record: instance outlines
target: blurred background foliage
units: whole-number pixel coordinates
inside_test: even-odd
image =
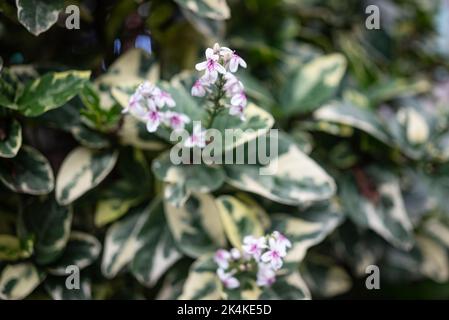
[[[342,1],[332,0],[155,0],[151,1],[113,0],[58,1],[5,0],[0,3],[0,55],[1,59],[0,126],[0,245],[0,298],[92,298],[96,299],[187,298],[218,297],[199,285],[211,280],[192,276],[203,266],[201,258],[191,267],[193,260],[223,241],[195,224],[200,239],[183,242],[173,219],[183,219],[195,204],[228,194],[249,207],[259,202],[263,215],[275,227],[309,225],[289,235],[304,247],[304,256],[294,263],[309,289],[298,283],[290,295],[270,292],[261,297],[300,298],[309,290],[313,298],[449,298],[449,208],[447,201],[449,190],[449,1],[413,0]],[[221,172],[209,174],[222,182],[218,187],[207,185],[207,196],[191,196],[187,185],[200,174],[186,171],[183,182],[167,180],[153,165],[167,143],[160,137],[151,136],[121,117],[119,87],[138,83],[141,79],[175,80],[183,70],[192,70],[205,48],[217,42],[236,49],[249,65],[242,77],[251,100],[274,116],[274,127],[284,130],[293,146],[320,165],[335,180],[337,193],[302,202],[303,191],[311,192],[307,183],[296,199],[273,193],[261,194],[249,186],[239,186],[234,169],[226,168],[227,185]],[[64,289],[64,267],[72,263],[82,266],[82,290],[75,293]],[[184,193],[185,212],[160,208],[161,189]],[[380,266],[381,290],[365,289],[365,266],[372,264]],[[80,7],[81,29],[66,30],[64,8],[72,3]],[[380,8],[380,30],[367,30],[365,8],[372,3]],[[18,5],[27,13],[43,5],[43,14],[34,22],[18,15]],[[155,242],[174,252],[170,259],[156,260]],[[271,185],[288,193],[295,189],[285,181],[274,180]],[[218,214],[216,208],[210,208],[191,220]],[[17,293],[12,280],[24,284]],[[313,244],[301,242],[310,235]],[[41,196],[52,192],[56,183],[55,196]],[[297,173],[305,168],[298,162]],[[342,214],[336,219],[333,209]]]

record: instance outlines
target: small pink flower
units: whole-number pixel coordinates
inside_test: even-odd
[[[247,66],[246,62],[238,55],[237,55],[234,51],[229,61],[229,70],[234,73],[237,71],[239,66],[243,67],[241,68],[246,68]]]
[[[121,112],[126,113],[130,113],[134,116],[140,118],[141,118],[145,115],[147,111],[142,104],[143,98],[140,94],[136,93],[134,93],[130,98],[128,104],[128,106]]]
[[[224,77],[226,81],[223,87],[226,92],[227,97],[231,97],[239,93],[243,92],[244,88],[243,83],[236,78],[232,73],[227,73]]]
[[[219,278],[223,284],[225,288],[230,289],[234,289],[239,287],[240,285],[240,283],[238,279],[234,277],[232,273],[225,272],[223,269],[219,268],[217,271],[217,274]]]
[[[229,260],[231,259],[231,255],[228,251],[223,249],[218,249],[220,250],[217,250],[214,256],[214,260],[217,264],[220,267],[218,268],[227,269],[229,266]]]
[[[190,118],[184,114],[179,113],[175,112],[167,111],[164,116],[165,120],[165,123],[173,129],[173,130],[178,131],[183,130],[185,126],[185,124],[190,122]]]
[[[241,121],[245,121],[246,118],[245,117],[244,112],[245,108],[243,105],[240,105],[236,106],[231,106],[229,112],[229,114],[233,116],[237,116],[239,117]]]
[[[280,245],[284,247],[284,250],[288,249],[286,248],[291,248],[292,244],[288,238],[284,235],[281,233],[277,231],[274,231],[272,234],[272,235]]]
[[[257,274],[257,285],[264,287],[269,286],[271,286],[276,280],[276,274],[274,270],[272,269],[270,265],[262,263],[260,263],[258,267],[259,268]]]
[[[247,98],[244,92],[240,92],[236,94],[231,98],[231,104],[235,106],[240,106],[238,105],[246,106],[247,102]]]
[[[165,105],[166,105],[171,108],[175,106],[176,104],[171,95],[167,92],[159,90],[158,95],[155,95],[154,100],[156,104],[159,108],[161,108]]]
[[[211,80],[211,82],[215,82],[218,77],[218,73],[224,74],[226,73],[226,69],[218,62],[219,58],[220,57],[216,54],[215,54],[213,49],[209,48],[206,51],[206,61],[199,63],[195,66],[196,70],[201,71],[205,70],[205,72],[207,76],[207,78]]]
[[[140,84],[137,90],[136,91],[141,95],[144,97],[149,98],[147,97],[152,97],[159,94],[160,93],[160,89],[148,81],[143,82],[145,83]]]
[[[241,252],[236,248],[232,248],[230,251],[231,257],[233,260],[237,260],[241,258]]]
[[[243,244],[242,248],[245,254],[250,256],[254,258],[254,259],[258,261],[261,255],[264,248],[266,248],[266,241],[264,237],[256,238],[253,236],[246,236],[243,240]]]
[[[162,118],[162,116],[160,112],[156,110],[151,110],[146,114],[145,119],[147,121],[146,126],[148,132],[155,132],[159,126],[161,122]]]
[[[200,125],[195,125],[192,133],[186,140],[184,145],[189,148],[197,146],[197,147],[202,148],[206,146],[206,131],[202,129]]]
[[[191,95],[193,96],[200,97],[204,97],[206,94],[206,87],[203,81],[199,80],[197,80],[192,87],[191,91]]]
[[[277,270],[281,268],[283,263],[282,259],[286,254],[286,252],[284,246],[280,245],[275,239],[271,238],[269,240],[269,250],[264,253],[261,257],[261,261],[265,263],[270,263],[272,268],[275,270]]]

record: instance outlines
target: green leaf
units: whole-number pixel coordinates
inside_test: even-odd
[[[113,150],[100,151],[96,151],[82,147],[77,147],[69,153],[63,162],[58,173],[56,181],[56,198],[59,203],[63,205],[69,204],[103,181],[113,168],[117,160],[118,152]]]
[[[331,257],[315,254],[308,254],[307,256],[301,265],[300,271],[307,285],[312,292],[313,296],[328,298],[342,294],[350,290],[352,283],[351,278],[342,266],[341,268]]]
[[[204,255],[196,260],[191,266],[188,277],[184,284],[182,294],[178,299],[183,300],[219,300],[223,295],[220,282],[216,274],[216,264],[210,255]]]
[[[104,243],[104,248],[101,266],[102,274],[108,279],[115,277],[120,270],[133,260],[137,252],[142,246],[144,243],[144,239],[137,237],[154,209],[152,205],[142,206],[132,208],[123,219],[112,224],[107,231]]]
[[[347,103],[336,101],[332,101],[332,102],[315,111],[313,115],[315,119],[328,122],[341,124],[356,128],[364,132],[389,145],[391,144],[391,140],[388,134],[387,134],[385,126],[380,119],[375,113],[368,109],[357,107]]]
[[[22,264],[7,265],[3,270],[0,276],[0,299],[9,300],[18,300],[26,297],[45,279],[45,275],[39,272],[33,264],[29,263],[20,263]]]
[[[152,134],[147,131],[145,123],[141,122],[128,114],[123,117],[123,122],[118,133],[119,141],[121,145],[128,146],[133,146],[143,150],[158,151],[162,150],[166,147],[166,143],[165,143]],[[128,103],[126,99],[125,105]]]
[[[238,117],[230,117],[226,109],[218,115],[214,120],[212,127],[220,131],[221,135],[216,138],[222,138],[221,143],[224,152],[226,152],[241,146],[245,143],[265,134],[271,129],[274,123],[274,119],[271,114],[252,103],[249,103],[245,109],[244,113],[246,120],[242,122]],[[232,139],[226,139],[227,132],[237,135]],[[219,142],[219,139],[214,139],[214,144]]]
[[[18,109],[16,102],[17,98],[23,90],[23,85],[16,74],[14,74],[10,68],[7,68],[2,71],[0,75],[0,106],[14,110]]]
[[[310,208],[300,213],[297,218],[286,214],[277,214],[272,217],[272,229],[277,230],[285,235],[292,243],[292,248],[289,249],[285,258],[286,267],[296,268],[303,259],[306,253],[309,248],[316,245],[325,239],[332,231],[338,227],[343,220],[344,216],[335,204],[322,204]]]
[[[357,225],[372,229],[382,237],[393,245],[406,250],[411,248],[413,244],[413,227],[406,211],[402,197],[398,178],[393,174],[381,168],[372,166],[356,173],[356,176],[350,175],[346,175],[342,177],[339,189],[341,200],[346,213]],[[369,186],[367,181],[373,185],[374,189],[369,193],[365,191]]]
[[[183,207],[179,208],[165,201],[164,206],[165,212],[170,229],[173,236],[179,249],[187,255],[193,257],[198,257],[203,254],[225,246],[226,242],[224,231],[218,213],[218,209],[214,198],[210,194],[192,193],[191,197],[187,200]]]
[[[79,93],[90,76],[90,71],[68,71],[64,72],[59,72],[49,73],[26,84],[24,89],[17,102],[19,106],[19,111],[26,116],[33,117],[38,116],[50,110],[60,107]]]
[[[55,263],[51,264],[48,268],[49,272],[54,275],[61,276],[66,275],[66,268],[69,266],[75,265],[81,270],[95,262],[99,255],[101,250],[101,244],[95,237],[87,233],[77,231],[73,231],[70,235],[66,246],[62,254]]]
[[[200,16],[216,20],[222,20],[230,18],[230,10],[225,0],[175,0],[179,5],[187,9]]]
[[[235,247],[240,248],[243,242],[243,238],[248,235],[252,235],[256,237],[260,237],[264,235],[264,229],[261,222],[258,217],[257,208],[251,206],[232,196],[223,195],[217,198],[216,200],[220,216],[226,235],[230,242]]]
[[[72,127],[70,130],[76,140],[80,142],[84,146],[90,148],[99,149],[106,148],[110,146],[110,142],[106,136],[101,133],[97,132],[82,124],[81,125]]]
[[[278,142],[278,154],[277,158],[273,159],[266,165],[237,164],[224,166],[227,176],[227,182],[237,188],[243,190],[255,193],[274,201],[285,204],[296,205],[327,199],[331,197],[335,192],[336,188],[334,180],[317,164],[303,152],[299,148],[290,137],[283,133],[279,133]],[[256,160],[257,158],[254,150],[252,155]],[[272,158],[273,156],[273,151],[269,151]],[[272,142],[266,142],[267,146]],[[265,171],[262,175],[261,169]],[[274,136],[269,139],[275,139]]]
[[[42,1],[36,0],[16,0],[17,10],[17,16],[20,23],[30,32],[36,36],[48,30],[51,26],[57,22],[59,13],[63,8],[64,4],[63,0]]]
[[[149,218],[140,231],[137,237],[139,242],[143,243],[141,247],[137,252],[131,264],[131,272],[142,285],[149,287],[153,287],[161,276],[177,261],[181,258],[181,254],[174,245],[174,241],[170,233],[166,220],[161,201],[156,199],[153,204],[154,208],[151,212]]]
[[[127,51],[109,67],[108,72],[102,75],[95,80],[95,84],[103,88],[103,86],[112,88],[125,86],[126,87],[134,87],[147,80],[155,84],[159,79],[159,65],[155,63],[154,55],[149,55],[141,49],[134,48]]]
[[[307,300],[311,299],[310,292],[306,284],[301,276],[297,270],[289,274],[277,277],[276,282],[270,287],[264,290],[264,291],[260,297],[260,299],[265,300]]]
[[[80,275],[80,289],[68,289],[66,283],[68,274],[64,277],[50,276],[46,278],[44,283],[44,287],[48,294],[55,300],[92,300],[91,285],[91,281],[88,277],[84,275]]]
[[[0,159],[0,181],[3,182],[6,187],[16,192],[37,195],[47,194],[53,190],[54,186],[54,176],[50,165],[45,157],[39,152],[33,148],[28,146],[23,146],[15,157],[11,159]]]
[[[11,158],[16,156],[22,144],[22,131],[20,123],[16,120],[12,119],[10,123],[6,123],[5,126],[0,128],[0,157]]]
[[[300,67],[287,82],[283,92],[281,94],[281,105],[286,115],[310,112],[317,108],[331,98],[335,93],[345,72],[347,63],[343,55],[339,54],[333,54],[316,58]]]
[[[207,193],[216,190],[224,183],[225,177],[225,173],[221,167],[214,167],[203,164],[185,164],[174,165],[170,158],[170,152],[165,152],[153,161],[152,166],[153,172],[157,178],[176,187],[176,189],[181,191],[184,195],[188,196],[192,192],[196,192]],[[182,205],[182,202],[173,201],[172,204],[178,206]],[[167,196],[167,199],[172,199],[172,196]],[[187,197],[182,197],[185,201]]]
[[[101,227],[115,221],[127,213],[130,208],[138,204],[143,198],[142,194],[136,193],[136,187],[129,184],[129,182],[123,180],[119,180],[108,187],[97,202],[95,212],[94,222],[97,227]]]
[[[69,238],[72,219],[73,215],[71,207],[61,206],[51,197],[42,202],[38,200],[25,207],[22,217],[26,235],[34,237],[35,258],[37,263],[43,265],[48,264],[53,262],[61,256],[65,248]]]
[[[5,234],[0,234],[0,260],[7,261],[15,261],[20,259],[24,259],[30,257],[33,251],[32,241],[22,241],[18,238],[14,236]]]

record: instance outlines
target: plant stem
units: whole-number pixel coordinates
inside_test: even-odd
[[[211,100],[213,107],[208,110],[209,116],[209,121],[206,127],[206,129],[207,129],[211,128],[216,117],[224,108],[225,107],[221,105],[220,101],[224,94],[225,93],[223,89],[224,84],[224,80],[222,75],[220,75],[216,85],[217,89],[217,93],[216,94]]]

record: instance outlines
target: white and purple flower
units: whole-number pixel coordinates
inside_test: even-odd
[[[240,283],[238,279],[233,276],[233,273],[229,272],[227,272],[224,270],[220,268],[217,270],[217,274],[219,278],[223,284],[225,288],[230,289],[234,289],[239,287],[240,285]]]
[[[203,71],[204,70],[206,75],[209,80],[213,83],[217,80],[218,76],[219,73],[224,74],[226,74],[226,69],[218,62],[219,58],[219,55],[215,53],[213,49],[209,48],[205,51],[206,61],[196,64],[195,68],[199,71]]]
[[[239,287],[240,283],[236,276],[237,275],[239,279],[256,274],[256,284],[260,287],[268,287],[275,283],[276,279],[276,271],[282,267],[283,259],[286,255],[286,249],[292,246],[291,242],[283,235],[275,230],[272,234],[261,237],[255,237],[251,235],[244,237],[241,252],[238,248],[233,248],[229,251],[221,249],[216,252],[214,259],[218,266],[217,274],[224,286],[229,289]]]
[[[226,250],[222,249],[218,249],[220,250],[217,250],[214,256],[214,260],[217,264],[220,267],[218,268],[227,269],[229,266],[229,261],[231,258],[231,253]]]
[[[261,259],[262,262],[271,264],[271,267],[275,270],[279,270],[282,266],[283,262],[282,258],[286,255],[286,251],[283,245],[282,246],[279,242],[272,238],[270,238],[269,241],[269,250],[262,254]]]
[[[163,114],[157,110],[156,109],[154,110],[149,110],[147,114],[146,114],[144,118],[147,122],[146,123],[146,127],[148,132],[156,132],[163,118]]]
[[[258,286],[264,287],[271,286],[276,280],[276,274],[275,270],[272,269],[270,265],[262,263],[261,262],[258,266],[257,278],[256,282]]]
[[[196,64],[195,68],[199,71],[205,71],[201,78],[194,83],[191,89],[192,96],[203,97],[208,94],[214,94],[210,100],[220,103],[221,97],[225,97],[229,98],[228,103],[221,104],[217,107],[224,107],[233,106],[228,114],[239,117],[244,122],[243,110],[247,103],[247,99],[242,82],[232,73],[236,73],[239,67],[246,68],[247,64],[236,52],[226,47],[222,47],[216,42],[212,48],[207,48],[205,54],[207,60]],[[217,79],[221,80],[217,83]]]
[[[167,92],[159,90],[158,94],[156,96],[155,94],[154,100],[156,104],[159,108],[161,108],[165,105],[166,105],[171,108],[175,107],[176,104],[171,95]]]
[[[231,55],[230,59],[229,60],[229,70],[234,73],[237,72],[239,66],[243,68],[246,68],[247,66],[246,62],[237,54],[236,55],[235,50]]]
[[[262,253],[262,252],[266,247],[266,241],[264,237],[257,238],[253,236],[247,236],[243,239],[243,243],[242,247],[244,254],[254,258],[257,262],[258,261]]]
[[[190,122],[190,118],[184,114],[179,113],[175,112],[167,111],[164,115],[165,120],[164,118],[166,124],[172,129],[175,131],[179,131],[184,129],[185,125],[186,124]]]
[[[206,130],[202,129],[201,125],[195,124],[193,128],[193,132],[192,133],[186,140],[184,146],[190,148],[195,147],[204,148],[206,145]]]

